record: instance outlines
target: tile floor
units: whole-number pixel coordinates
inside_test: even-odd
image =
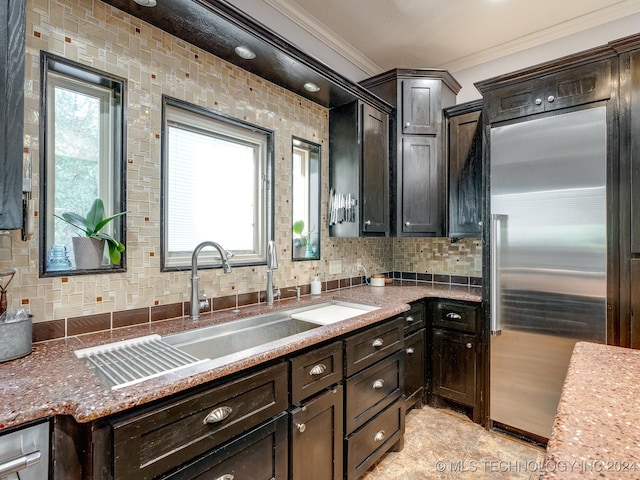
[[[434,409],[426,406],[421,409],[414,409],[409,412],[406,419],[405,444],[403,452],[390,452],[360,480],[409,480],[454,479],[523,480],[538,479],[544,458],[544,449],[496,432],[488,431],[473,422],[463,415],[446,409]]]

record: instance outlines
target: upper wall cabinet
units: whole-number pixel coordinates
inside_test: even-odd
[[[331,236],[346,237],[371,236],[389,236],[389,183],[388,114],[362,102],[358,101],[330,110],[329,121],[329,163],[330,186],[328,221]]]
[[[24,110],[25,13],[25,1],[0,0],[0,173],[0,229],[20,229],[22,224],[22,203],[21,199],[22,181]]]
[[[457,93],[461,87],[449,73],[443,70],[421,69],[394,69],[361,82],[364,87],[396,107],[396,115],[392,116],[390,132],[391,170],[391,233],[395,236],[442,236],[445,232],[445,220],[446,192],[445,135],[442,108],[455,104]]]
[[[482,233],[482,138],[481,118],[482,101],[480,100],[450,107],[444,111],[446,120],[448,144],[447,152],[448,164],[448,237],[480,237]]]
[[[611,94],[611,60],[603,60],[598,62],[574,67],[561,72],[544,75],[506,86],[497,90],[484,94],[485,103],[489,106],[489,121],[493,123],[567,107],[575,106],[608,99]]]

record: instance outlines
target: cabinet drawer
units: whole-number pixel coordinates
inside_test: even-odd
[[[149,479],[168,471],[252,428],[287,409],[287,365],[282,363],[189,397],[141,414],[113,423],[114,435],[114,479]]]
[[[352,480],[360,477],[387,451],[401,438],[404,432],[404,424],[405,420],[403,402],[399,400],[347,439],[347,479]]]
[[[404,324],[404,333],[405,337],[409,334],[416,331],[425,326],[425,320],[424,305],[421,301],[419,303],[412,305],[410,310],[404,316],[405,323]]]
[[[478,310],[476,306],[467,304],[447,302],[437,302],[433,307],[433,326],[438,327],[452,329],[472,333],[476,332],[476,318]]]
[[[346,382],[346,432],[349,433],[358,428],[402,395],[404,380],[401,375],[403,371],[403,352],[401,351],[349,378]]]
[[[381,359],[397,350],[402,348],[404,335],[403,330],[404,317],[398,317],[393,320],[351,337],[347,338],[345,342],[345,367],[346,375],[349,376],[371,365]]]
[[[271,480],[275,478],[287,478],[288,473],[287,456],[287,415],[284,413],[273,420],[226,444],[211,451],[194,461],[182,466],[170,474],[161,477],[162,480],[212,480],[216,479],[251,480]]]
[[[290,360],[292,384],[291,389],[291,403],[295,404],[334,384],[339,383],[342,379],[342,343],[338,341],[316,350],[298,356]]]

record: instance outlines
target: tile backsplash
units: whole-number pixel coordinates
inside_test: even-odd
[[[409,271],[468,276],[481,276],[481,240],[467,239],[452,243],[447,239],[346,239],[329,237],[325,221],[322,228],[321,261],[291,262],[291,140],[294,135],[322,145],[322,217],[326,218],[328,183],[328,110],[264,80],[97,0],[27,0],[27,20],[25,82],[25,149],[34,159],[34,205],[38,206],[38,188],[41,179],[37,161],[39,154],[40,50],[46,51],[127,79],[127,272],[120,273],[49,278],[39,278],[37,218],[32,218],[36,228],[28,241],[23,242],[18,231],[2,235],[0,270],[14,268],[18,271],[8,291],[9,308],[27,307],[34,316],[34,322],[48,322],[61,328],[70,325],[75,333],[127,324],[126,315],[114,322],[111,312],[134,311],[167,311],[176,314],[176,305],[189,300],[190,272],[160,272],[160,165],[161,101],[163,93],[261,126],[275,132],[275,239],[278,247],[279,269],[274,272],[275,283],[282,287],[308,284],[316,274],[325,282],[357,277],[356,264],[362,263],[369,272]],[[232,275],[223,275],[220,269],[201,271],[200,284],[209,297],[227,297],[254,293],[264,289],[266,282],[266,266],[234,268]],[[37,217],[37,206],[30,214]]]

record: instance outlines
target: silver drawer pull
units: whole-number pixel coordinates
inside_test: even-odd
[[[466,347],[467,349],[471,349],[473,347],[472,343],[468,342],[470,343],[466,343]]]
[[[413,320],[415,320],[413,316],[407,316],[406,318],[406,322],[411,323],[415,321]]]
[[[406,353],[409,354],[414,354],[415,351],[414,348],[410,347],[406,349]]]
[[[310,370],[309,374],[312,376],[319,375],[323,374],[326,370],[327,367],[323,364],[317,364]]]
[[[372,385],[373,389],[379,389],[383,387],[384,385],[384,380],[382,379],[376,379]]]
[[[203,424],[211,424],[220,422],[226,419],[232,412],[232,408],[227,406],[223,406],[217,408],[213,410],[207,415],[203,421]]]
[[[384,440],[385,436],[385,431],[383,430],[381,430],[377,432],[374,437],[374,441],[379,442]]]
[[[4,477],[19,472],[39,463],[41,460],[41,455],[40,451],[36,451],[15,458],[7,461],[0,464],[0,476]]]
[[[304,433],[306,429],[306,424],[302,423],[296,423],[296,427],[297,429],[300,433]]]
[[[377,348],[382,347],[384,343],[383,339],[379,338],[377,338],[372,342],[372,346],[375,348]]]
[[[447,313],[446,317],[449,319],[456,320],[461,320],[462,318],[460,314],[453,312],[449,312],[451,313]]]
[[[225,474],[221,476],[213,480],[234,480],[235,476],[231,474]]]

